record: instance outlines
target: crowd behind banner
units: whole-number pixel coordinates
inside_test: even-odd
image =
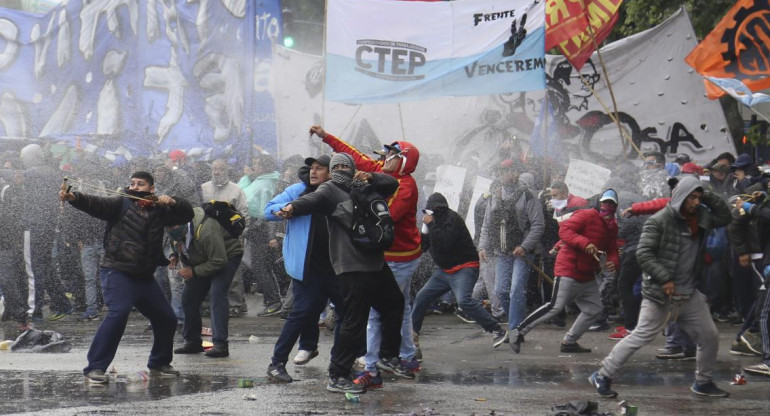
[[[315,215],[331,217],[332,212],[313,211],[307,194],[329,192],[312,172],[327,170],[327,181],[352,188],[361,180],[385,189],[391,184],[378,174],[397,179],[400,188],[391,196],[385,194],[395,225],[394,247],[379,254],[386,279],[395,279],[405,300],[403,313],[384,306],[368,318],[369,326],[344,327],[339,335],[353,343],[354,351],[332,351],[329,391],[356,392],[382,387],[381,370],[412,379],[423,365],[419,334],[426,313],[455,313],[463,322],[477,323],[492,335],[494,348],[506,343],[518,354],[525,334],[540,322],[563,327],[576,320],[562,342],[561,351],[574,353],[591,352],[576,342],[585,331],[608,331],[609,338],[618,341],[631,337],[644,316],[644,281],[651,273],[635,256],[652,217],[669,206],[679,183],[725,202],[733,220],[702,235],[703,261],[696,268],[696,290],[704,295],[713,322],[731,322],[738,330],[730,347],[731,354],[761,357],[762,363],[745,367],[747,372],[770,376],[769,302],[765,296],[770,270],[767,195],[768,174],[747,154],[724,153],[712,160],[695,160],[685,153],[668,162],[661,152],[645,153],[642,165],[628,161],[606,166],[610,176],[595,195],[576,196],[569,188],[568,166],[523,152],[512,139],[505,139],[489,161],[472,152],[458,162],[418,151],[411,143],[399,140],[377,149],[356,149],[315,125],[311,130],[330,146],[320,155],[294,155],[282,160],[257,148],[250,164],[237,171],[226,160],[196,161],[179,149],[154,159],[137,159],[119,166],[84,152],[63,163],[45,146],[34,144],[0,154],[0,221],[4,237],[0,243],[0,289],[4,297],[3,325],[13,325],[21,333],[43,322],[65,319],[98,320],[106,313],[98,273],[102,256],[105,224],[55,199],[64,178],[68,191],[104,196],[124,195],[127,180],[135,172],[151,172],[156,194],[182,198],[195,208],[210,200],[225,200],[247,217],[247,229],[240,238],[244,254],[227,292],[228,315],[289,318],[295,302],[306,303],[308,294],[295,287],[309,283],[287,271],[298,259],[288,258],[284,240],[291,231],[293,210],[314,216],[305,254],[313,256],[313,235],[327,238],[334,232],[331,220],[319,232]],[[342,316],[361,305],[345,279],[337,302],[327,301],[334,295],[312,292],[323,303],[313,307],[312,327],[343,325]],[[161,266],[154,274],[181,327],[185,321],[184,287],[190,284],[178,267]],[[682,330],[675,320],[666,323],[667,347],[656,356],[660,359],[693,359],[703,339],[690,339],[698,331]],[[317,355],[317,337],[296,329],[300,347],[294,365],[304,365]],[[177,238],[168,227],[164,240],[164,257],[186,254],[191,239]],[[286,360],[274,357],[267,374],[277,382],[292,381],[285,370]],[[339,261],[346,259],[326,242],[323,253],[333,253],[328,274],[341,276]],[[609,395],[609,370],[591,376],[601,395]],[[247,310],[246,295],[261,293],[263,306],[254,314]],[[589,246],[570,254],[571,237],[591,240]],[[348,377],[347,354],[363,367],[362,373]],[[607,227],[600,235],[583,235],[592,220]],[[345,178],[338,173],[346,168],[375,174]],[[450,231],[455,247],[436,242]],[[177,354],[196,353],[198,345],[185,345]],[[400,352],[390,338],[400,326]],[[458,167],[465,170],[464,180],[447,174]],[[705,392],[704,381],[696,377],[695,393]],[[200,300],[204,317],[209,313],[208,302]],[[455,190],[453,195],[433,192],[441,189]],[[292,193],[303,182],[303,192]]]

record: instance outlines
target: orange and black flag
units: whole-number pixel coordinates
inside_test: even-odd
[[[596,49],[591,34],[595,39],[598,46],[609,34],[618,19],[618,13],[622,0],[548,0],[546,4],[546,51],[557,46],[565,57],[579,71]]]
[[[751,91],[756,92],[770,88],[770,0],[738,0],[725,16],[708,36],[686,57],[685,61],[704,77],[737,79],[747,86]],[[704,80],[709,98],[714,99],[724,95],[724,91],[709,81]]]

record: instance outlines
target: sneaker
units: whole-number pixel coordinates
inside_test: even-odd
[[[421,366],[419,361],[416,356],[411,359],[412,360],[401,360],[401,362],[402,366],[413,373],[417,373],[421,371]]]
[[[71,311],[59,311],[54,313],[48,317],[49,322],[50,321],[58,321],[69,315],[73,311],[69,310]]]
[[[302,365],[306,364],[315,357],[319,355],[318,350],[311,351],[303,350],[299,350],[296,356],[294,357],[293,362],[296,365]]]
[[[630,335],[631,331],[627,331],[624,327],[622,330],[613,333],[608,336],[608,338],[612,340],[617,341],[621,340],[629,335]]]
[[[292,377],[286,371],[284,363],[273,364],[271,363],[268,367],[267,371],[267,375],[270,380],[280,383],[289,383],[293,381]]]
[[[86,311],[82,313],[79,319],[81,321],[91,321],[99,319],[99,315],[96,311],[91,309],[87,309]]]
[[[520,353],[521,348],[521,344],[525,341],[524,337],[525,336],[517,331],[516,332],[516,336],[513,342],[510,343],[510,346],[515,353]]]
[[[336,323],[336,315],[335,308],[330,307],[326,307],[326,315],[323,321],[325,325],[325,328],[330,331],[334,331]]]
[[[493,347],[496,348],[505,343],[509,342],[509,338],[508,331],[498,326],[498,328],[492,332],[493,336]]]
[[[163,365],[165,366],[153,367],[147,367],[150,371],[150,375],[157,377],[165,378],[169,378],[176,377],[180,376],[180,372],[176,370],[170,365]]]
[[[473,324],[477,323],[476,322],[475,320],[465,313],[462,309],[458,308],[455,311],[455,316],[456,316],[462,321],[466,323]]]
[[[761,363],[759,364],[753,365],[745,367],[744,366],[744,371],[749,373],[761,375],[770,376],[770,368],[767,364]]]
[[[281,310],[282,310],[282,306],[280,302],[276,302],[276,303],[266,306],[263,310],[263,311],[258,313],[257,316],[260,317],[267,317],[276,315],[280,314]]]
[[[691,387],[691,391],[697,394],[702,396],[715,397],[728,397],[729,393],[719,388],[711,381],[701,384],[695,382]]]
[[[108,384],[108,378],[103,370],[95,369],[84,375],[86,381],[90,384]]]
[[[361,394],[367,391],[362,387],[356,384],[344,377],[339,377],[337,378],[330,378],[327,384],[327,390],[331,392],[342,393]]]
[[[592,332],[596,332],[605,331],[610,329],[610,327],[609,323],[605,320],[606,321],[599,322],[594,324],[589,327],[588,331]]]
[[[235,307],[231,307],[229,311],[229,317],[233,318],[242,316],[243,312],[240,307],[234,306]]]
[[[695,359],[696,351],[684,351],[680,348],[665,348],[655,356],[659,359],[680,360],[691,360]]]
[[[554,325],[560,328],[562,328],[566,327],[566,321],[563,319],[553,318],[551,318],[547,320],[546,319],[545,323]]]
[[[589,353],[593,351],[589,348],[583,347],[576,342],[574,343],[564,343],[562,342],[560,346],[560,353]]]
[[[220,343],[218,344],[214,344],[214,346],[206,351],[204,355],[211,358],[223,358],[229,356],[229,348],[228,344],[224,343]]]
[[[747,347],[752,352],[757,355],[762,355],[762,342],[761,335],[757,333],[752,333],[746,330],[740,339],[741,343]]]
[[[756,356],[761,355],[754,352],[747,346],[742,342],[737,341],[733,341],[730,351],[730,355],[743,356]]]
[[[174,354],[194,354],[203,352],[204,350],[200,342],[198,343],[186,343],[181,347],[174,350]]]
[[[600,375],[598,371],[592,374],[588,379],[591,385],[595,387],[599,396],[606,398],[613,398],[617,397],[617,393],[611,389],[611,379],[607,377]]]
[[[367,391],[377,389],[383,388],[383,381],[381,376],[379,372],[373,377],[370,372],[366,371],[358,373],[356,378],[353,382],[355,385]]]
[[[390,358],[382,358],[375,364],[379,369],[403,378],[411,379],[415,379],[415,374],[404,367],[398,357],[394,357]]]

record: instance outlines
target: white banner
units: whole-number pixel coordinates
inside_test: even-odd
[[[326,100],[353,103],[401,102],[439,96],[460,96],[493,94],[544,89],[545,41],[544,19],[545,3],[531,0],[486,0],[451,2],[410,2],[386,0],[328,0],[326,34]]]
[[[438,167],[436,172],[437,176],[435,186],[433,191],[440,193],[446,198],[450,208],[457,211],[460,203],[460,195],[462,191],[466,173],[466,169],[460,167],[448,165],[443,165]]]
[[[280,151],[282,156],[309,151],[329,151],[328,146],[318,147],[317,137],[308,142],[307,129],[312,123],[322,123],[327,131],[340,137],[367,153],[385,143],[403,139],[415,144],[421,151],[421,166],[432,156],[443,160],[439,163],[456,164],[478,154],[483,176],[500,153],[500,145],[504,138],[515,137],[525,151],[545,96],[544,91],[472,97],[447,97],[397,104],[351,105],[329,102],[324,107],[321,103],[319,71],[323,71],[323,59],[283,50],[273,57],[276,91],[292,91],[276,94]],[[643,151],[662,150],[671,161],[679,153],[688,153],[700,164],[708,162],[722,152],[735,150],[720,103],[706,99],[702,78],[683,62],[684,57],[695,45],[696,41],[687,14],[679,12],[660,26],[609,45],[601,51],[617,98],[622,123],[631,133]],[[547,69],[550,102],[555,114],[547,116],[549,126],[554,119],[559,137],[551,140],[546,149],[550,153],[557,149],[565,161],[572,157],[613,168],[623,151],[618,131],[597,99],[564,58],[548,56]],[[611,101],[598,62],[596,58],[584,66],[582,73],[602,102],[611,107]],[[635,152],[629,146],[625,150],[632,160],[636,159]]]
[[[588,198],[602,191],[602,187],[610,177],[611,171],[605,168],[592,163],[576,159],[570,161],[565,181],[571,194],[579,196],[583,198]]]

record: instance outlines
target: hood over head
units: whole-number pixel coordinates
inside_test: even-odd
[[[21,149],[20,153],[20,157],[24,166],[27,168],[41,166],[45,164],[45,159],[44,152],[41,146],[37,144],[30,144]]]
[[[686,176],[681,178],[676,186],[672,191],[672,197],[668,204],[678,215],[680,212],[681,206],[689,195],[696,190],[704,190],[703,184],[696,178],[691,176]]]
[[[401,159],[401,166],[393,173],[399,176],[403,176],[408,175],[414,172],[419,161],[420,153],[418,149],[414,145],[409,142],[403,141],[396,141],[388,145],[384,145],[383,147],[389,150],[397,151]]]
[[[447,200],[441,193],[435,192],[429,196],[427,200],[425,209],[430,210],[435,212],[439,212],[449,209]]]

